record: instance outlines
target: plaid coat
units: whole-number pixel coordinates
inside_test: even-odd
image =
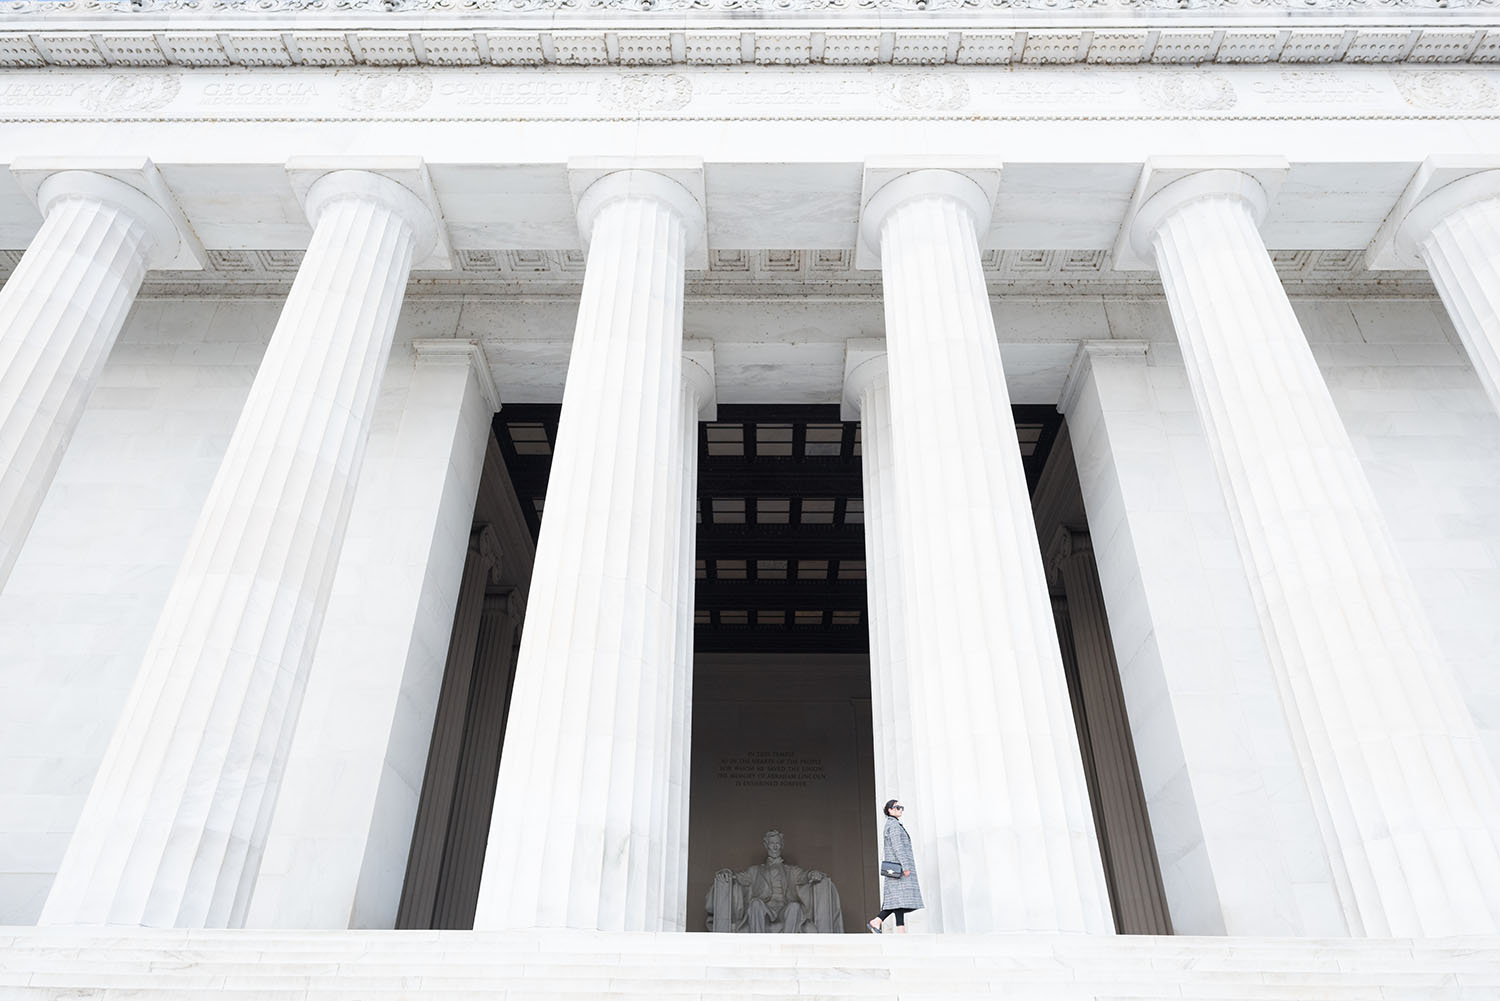
[[[910,837],[898,819],[888,816],[884,827],[882,860],[900,862],[911,874],[900,878],[882,878],[882,909],[904,908],[913,910],[923,908],[923,902]]]

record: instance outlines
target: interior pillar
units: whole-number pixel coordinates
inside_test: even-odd
[[[942,931],[940,860],[932,836],[932,815],[926,809],[933,782],[918,774],[912,740],[925,728],[925,707],[919,702],[924,690],[909,679],[905,613],[898,533],[903,522],[896,516],[898,480],[893,452],[888,358],[883,341],[851,341],[846,348],[844,391],[846,405],[861,421],[861,469],[863,485],[866,571],[869,606],[872,739],[878,804],[899,797],[915,805],[907,828],[920,869],[918,875],[927,908],[908,917],[914,928],[924,924],[932,931]],[[885,818],[872,809],[869,822],[876,826],[876,845],[881,845]]]
[[[505,593],[486,593],[477,632],[466,709],[462,747],[458,757],[451,811],[447,821],[436,895],[430,928],[472,929],[495,794],[495,785],[506,728],[506,711],[513,684],[519,601],[509,588]]]
[[[1077,704],[1081,717],[1081,742],[1089,759],[1090,785],[1106,870],[1111,878],[1111,895],[1117,929],[1123,933],[1164,935],[1172,932],[1139,774],[1089,533],[1061,526],[1048,553],[1048,567],[1059,577],[1066,605],[1067,646],[1076,669]]]
[[[671,730],[664,819],[665,831],[661,884],[663,925],[666,930],[685,931],[688,917],[689,805],[691,765],[692,690],[694,665],[694,624],[696,585],[697,492],[700,419],[714,419],[717,413],[715,371],[712,342],[688,341],[683,355],[680,412],[680,438],[681,496],[678,509],[679,524],[677,566],[680,576],[676,605],[676,640],[669,706]]]
[[[458,805],[459,770],[468,738],[471,690],[477,673],[476,656],[488,583],[498,570],[501,557],[494,534],[487,526],[477,526],[470,537],[435,715],[396,923],[397,928],[446,928],[455,926],[438,922],[438,900],[453,812]]]

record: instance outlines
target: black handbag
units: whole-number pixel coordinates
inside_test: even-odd
[[[879,866],[881,876],[894,879],[903,877],[904,871],[904,867],[900,862],[886,861],[881,861]]]

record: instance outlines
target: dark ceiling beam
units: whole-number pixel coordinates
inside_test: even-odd
[[[807,581],[785,580],[700,580],[696,582],[696,605],[697,609],[838,610],[864,610],[867,601],[864,579]]]
[[[869,633],[864,626],[846,626],[774,628],[741,626],[723,626],[716,628],[701,625],[696,628],[694,646],[698,653],[740,653],[750,650],[765,653],[869,653]]]
[[[817,497],[862,496],[862,472],[858,465],[820,461],[816,458],[800,461],[783,458],[774,461],[723,456],[701,460],[704,465],[713,464],[712,468],[700,468],[698,494],[704,497],[771,497],[810,496]]]
[[[705,525],[699,525],[696,550],[698,559],[840,559],[861,560],[865,559],[864,536],[859,526],[749,526]]]

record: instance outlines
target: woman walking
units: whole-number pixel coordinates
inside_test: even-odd
[[[867,926],[872,933],[881,934],[884,920],[894,913],[896,920],[896,928],[899,933],[906,933],[904,918],[907,913],[921,908],[923,904],[910,838],[900,821],[905,809],[896,798],[885,803],[884,812],[887,818],[883,834],[882,875],[882,909],[877,917],[870,920]],[[899,863],[901,874],[884,875],[888,868],[887,863]]]

